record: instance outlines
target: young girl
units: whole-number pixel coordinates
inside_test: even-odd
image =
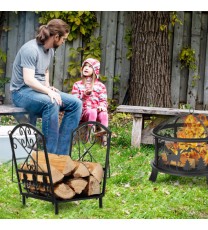
[[[82,122],[89,121],[96,121],[100,122],[104,126],[108,127],[107,98],[107,94],[105,85],[101,82],[99,80],[100,63],[98,60],[91,58],[87,58],[83,63],[81,69],[81,76],[82,80],[75,82],[72,89],[72,94],[76,95],[79,99],[81,99],[83,103],[81,120]]]

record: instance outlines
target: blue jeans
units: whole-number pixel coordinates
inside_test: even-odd
[[[62,102],[62,106],[59,106],[56,102],[52,103],[50,98],[48,95],[35,91],[29,87],[22,87],[20,90],[12,92],[12,99],[14,104],[18,107],[23,107],[31,114],[37,115],[42,117],[42,131],[45,137],[47,150],[50,153],[65,155],[69,155],[69,150],[71,138],[72,131],[78,126],[80,120],[82,109],[82,103],[80,99],[73,95],[68,94],[63,92],[59,92],[61,96]],[[61,123],[59,128],[59,111],[64,111],[64,116]]]

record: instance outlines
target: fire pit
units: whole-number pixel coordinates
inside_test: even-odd
[[[170,118],[169,120],[163,122],[153,129],[152,133],[154,137],[155,141],[155,159],[151,162],[152,170],[149,180],[155,182],[157,178],[158,172],[161,172],[174,175],[185,176],[206,176],[208,183],[208,116],[201,114],[194,114],[190,113],[190,114]]]

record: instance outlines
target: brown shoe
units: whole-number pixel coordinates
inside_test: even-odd
[[[96,137],[100,137],[106,134],[106,132],[102,127],[101,130],[94,133],[94,134]]]

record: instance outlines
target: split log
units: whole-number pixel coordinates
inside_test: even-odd
[[[51,173],[53,184],[57,183],[63,180],[64,176],[61,172],[58,171],[55,167],[51,166],[50,169],[51,169]],[[47,169],[47,165],[45,164],[39,164],[38,171],[39,172],[43,172],[48,173]],[[31,162],[30,165],[26,165],[26,163],[23,167],[23,169],[26,170],[33,172],[36,170],[31,170],[31,165],[33,168],[33,164]],[[26,172],[27,180],[32,181],[33,181],[33,174],[28,172],[27,174]],[[37,177],[37,181],[39,182],[43,182],[43,177],[42,175],[38,175]],[[19,174],[21,181],[24,178],[23,173],[20,172]],[[47,181],[49,184],[49,179],[47,176]]]
[[[88,183],[86,187],[83,192],[84,194],[89,196],[91,195],[100,194],[101,190],[100,192],[100,184],[97,179],[96,180],[93,176],[89,176],[88,181]]]
[[[49,193],[51,194],[51,190],[49,187],[49,191],[46,191],[45,187],[43,186],[39,186],[38,188],[33,185],[31,185],[27,188],[31,191],[29,192],[36,193],[37,193],[37,190],[40,194],[44,194]]]
[[[76,165],[75,168],[74,172],[72,174],[75,178],[86,177],[90,175],[90,173],[86,166],[85,166],[83,162],[78,161],[74,161],[75,165]]]
[[[69,179],[69,180],[65,182],[68,186],[74,190],[76,194],[80,194],[85,188],[88,182],[84,179],[82,178],[72,178],[74,179]]]
[[[96,178],[99,183],[101,182],[104,175],[104,172],[102,167],[101,164],[93,162],[82,162],[87,168],[89,170],[90,174]]]
[[[60,155],[49,153],[48,152],[49,163],[50,161],[50,166],[52,166],[56,168],[58,170],[64,175],[66,176],[71,174],[73,170],[74,170],[76,165],[75,164],[73,160],[72,160],[70,156],[66,155]],[[35,151],[33,151],[32,156],[34,160],[38,159],[38,164],[40,163],[45,164],[46,164],[45,155],[46,154],[42,151],[38,151],[38,158],[37,157],[37,152]]]
[[[54,192],[56,196],[64,199],[70,199],[74,197],[75,196],[75,192],[66,184],[62,183],[57,185],[54,187]]]

